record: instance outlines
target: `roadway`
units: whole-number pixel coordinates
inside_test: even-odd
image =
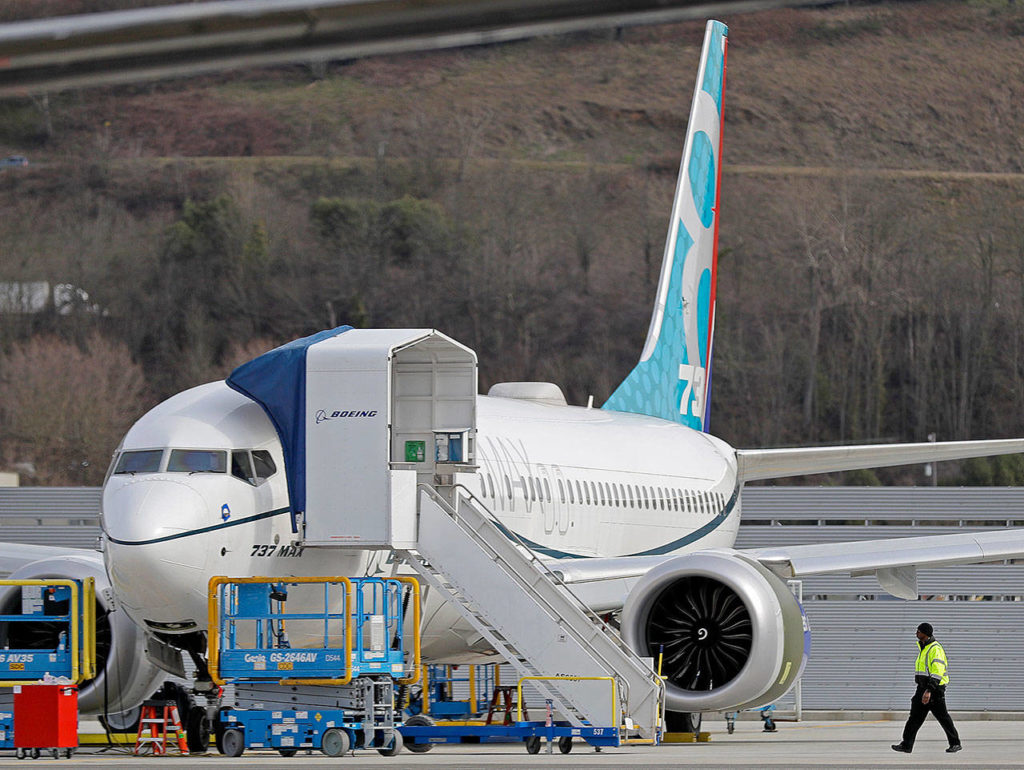
[[[711,733],[710,743],[607,749],[599,753],[579,743],[570,755],[548,754],[543,746],[539,755],[530,756],[518,745],[439,746],[424,755],[403,751],[397,758],[385,758],[373,752],[361,752],[339,759],[328,758],[318,752],[285,760],[275,753],[251,751],[236,759],[214,754],[184,758],[170,756],[167,760],[171,767],[268,767],[296,768],[308,765],[395,768],[422,766],[470,767],[510,766],[615,768],[627,766],[692,766],[704,768],[758,767],[763,768],[827,768],[982,767],[1019,767],[1024,753],[1024,735],[1019,721],[957,721],[965,750],[956,754],[946,754],[942,731],[930,717],[923,727],[913,755],[892,753],[889,745],[899,741],[903,721],[867,721],[779,723],[777,733],[762,733],[760,721],[739,721],[732,736],[726,732],[724,723],[703,723]],[[153,767],[154,760],[90,748],[81,750],[72,760],[59,760],[60,766],[101,766],[118,768]],[[0,767],[26,765],[14,759],[12,752],[0,754]],[[33,763],[55,764],[55,760],[38,759]]]

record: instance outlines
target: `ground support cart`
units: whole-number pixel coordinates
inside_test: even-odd
[[[457,743],[505,743],[522,741],[528,753],[533,754],[539,753],[543,744],[547,742],[549,753],[555,744],[561,753],[568,754],[572,749],[574,739],[582,740],[599,750],[605,746],[616,747],[624,743],[616,729],[604,727],[574,727],[564,722],[556,722],[549,725],[544,722],[519,722],[512,725],[447,725],[442,722],[432,726],[403,725],[400,729],[406,747],[415,752],[415,747]]]
[[[394,684],[410,685],[419,680],[419,585],[413,578],[217,578],[210,580],[209,657],[212,680],[218,684],[234,683],[236,707],[221,709],[214,726],[218,749],[230,756],[240,756],[246,748],[270,748],[290,757],[302,749],[318,749],[330,756],[339,756],[353,749],[375,749],[387,757],[398,753],[403,746],[394,704]],[[407,615],[412,638],[408,643],[404,631]]]
[[[528,754],[538,754],[545,740],[550,754],[556,744],[560,752],[566,755],[572,751],[574,739],[583,740],[598,751],[605,747],[616,747],[626,744],[650,744],[658,742],[648,738],[630,737],[631,723],[619,724],[616,690],[613,677],[587,677],[599,680],[607,679],[611,687],[612,718],[607,726],[585,724],[578,726],[554,718],[553,704],[550,699],[546,700],[546,720],[540,721],[524,720],[524,685],[535,680],[559,680],[570,676],[529,676],[520,678],[517,687],[517,721],[503,724],[446,723],[442,721],[430,724],[412,718],[399,729],[409,750],[418,753],[429,751],[434,745],[448,743],[490,743],[523,741]]]
[[[42,751],[51,751],[54,759],[62,757],[70,758],[78,743],[78,721],[77,686],[67,684],[36,684],[15,687],[14,700],[14,745],[18,760],[30,755],[36,759]]]

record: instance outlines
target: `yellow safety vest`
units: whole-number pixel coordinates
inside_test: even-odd
[[[945,653],[939,642],[934,641],[921,648],[916,663],[915,674],[929,679],[937,685],[944,686],[948,683],[947,662]]]

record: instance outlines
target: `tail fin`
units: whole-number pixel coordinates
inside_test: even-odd
[[[721,164],[722,114],[726,70],[727,28],[723,23],[709,20],[706,30],[658,289],[657,298],[645,346],[639,362],[604,405],[605,409],[645,414],[678,422],[700,430],[707,430],[715,308],[717,246]]]

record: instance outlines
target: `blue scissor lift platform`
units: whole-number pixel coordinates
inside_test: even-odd
[[[219,751],[237,757],[247,748],[274,749],[288,757],[303,749],[319,749],[329,756],[339,756],[353,749],[373,749],[388,757],[399,753],[403,743],[394,709],[394,684],[414,684],[419,678],[419,586],[415,578],[350,578],[340,577],[240,578],[214,577],[209,584],[209,657],[211,674],[216,684],[235,684],[236,708],[221,708],[214,726]],[[404,631],[407,618],[412,635],[408,643]]]

